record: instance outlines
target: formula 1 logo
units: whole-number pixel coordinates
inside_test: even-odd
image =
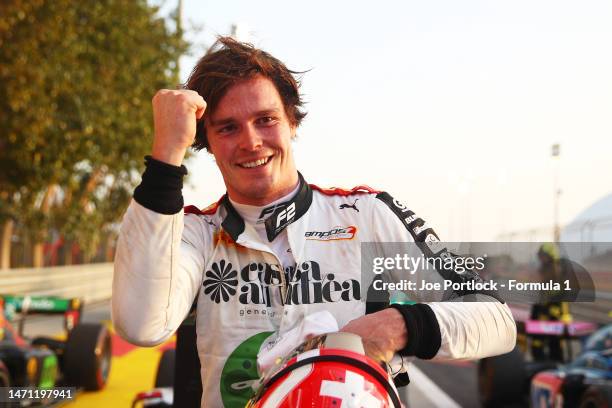
[[[329,241],[334,240],[351,240],[355,236],[357,229],[355,226],[349,226],[347,227],[335,227],[328,231],[309,231],[305,233],[305,238],[308,240]]]

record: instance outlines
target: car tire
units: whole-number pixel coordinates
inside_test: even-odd
[[[608,385],[595,385],[589,387],[584,394],[580,400],[579,408],[608,408],[612,407],[612,386]]]
[[[63,369],[65,377],[65,382],[67,386],[71,386],[82,387],[86,390],[96,391],[102,389],[106,384],[110,372],[111,358],[111,337],[106,327],[100,324],[88,323],[77,325],[71,330],[67,341],[63,358]]]
[[[155,388],[170,387],[174,387],[175,367],[176,349],[168,349],[163,352],[159,362],[154,385]]]
[[[525,364],[523,356],[519,348],[515,347],[511,352],[502,355],[481,359],[478,365],[478,383],[480,400],[483,407],[501,407],[521,403],[525,400],[526,394],[526,383]]]
[[[10,374],[7,368],[1,360],[0,362],[0,387],[11,387]]]

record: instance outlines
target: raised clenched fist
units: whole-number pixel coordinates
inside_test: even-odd
[[[196,122],[203,117],[206,107],[206,102],[197,92],[190,90],[172,90],[162,89],[157,92],[152,100],[155,127],[152,157],[158,160],[177,166],[181,165],[187,149],[194,142],[196,131]]]

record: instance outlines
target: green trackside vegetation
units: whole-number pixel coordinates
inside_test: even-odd
[[[43,243],[62,242],[67,249],[77,242],[81,259],[84,263],[96,253],[108,254],[103,248],[111,248],[117,223],[128,204],[143,167],[143,156],[149,152],[152,138],[151,98],[159,88],[175,88],[178,82],[177,61],[187,48],[170,17],[163,18],[157,9],[144,0],[122,1],[112,0],[84,1],[62,0],[1,0],[0,8],[0,269],[19,265],[9,265],[12,259],[23,266],[44,266]],[[10,257],[15,236],[25,255]],[[72,251],[66,250],[57,264],[72,263]]]

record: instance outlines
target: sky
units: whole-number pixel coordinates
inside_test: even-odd
[[[427,221],[446,241],[482,241],[499,239],[500,234],[553,226],[555,173],[560,187],[559,216],[561,224],[567,224],[582,210],[612,191],[612,2],[607,0],[451,1],[309,1],[305,2],[184,0],[184,26],[193,45],[191,54],[181,60],[182,80],[218,34],[229,34],[231,25],[238,24],[238,36],[275,55],[296,71],[310,70],[301,77],[308,114],[293,145],[298,167],[308,181],[321,186],[351,187],[363,183],[389,192]],[[191,174],[184,192],[186,203],[204,207],[226,192],[212,156],[199,151],[186,164]],[[551,158],[551,145],[559,142],[562,154],[556,159]],[[175,7],[171,0],[164,7]]]

